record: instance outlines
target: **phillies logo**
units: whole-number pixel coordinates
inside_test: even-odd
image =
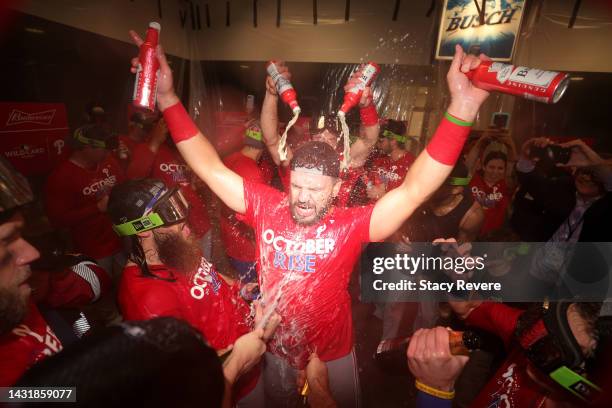
[[[16,125],[26,123],[32,123],[44,125],[50,125],[56,113],[56,109],[39,112],[30,113],[21,111],[14,108],[9,115],[5,126],[9,126]]]
[[[7,158],[12,158],[27,159],[32,158],[37,155],[46,153],[44,147],[40,147],[36,148],[28,145],[22,145],[15,150],[6,152],[5,154]]]
[[[63,149],[65,145],[65,144],[64,140],[59,139],[55,141],[54,140],[53,146],[56,148],[58,156],[62,154]]]

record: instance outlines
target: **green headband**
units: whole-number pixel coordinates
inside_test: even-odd
[[[465,186],[469,185],[471,178],[472,177],[450,177],[447,182],[448,185],[455,186]]]
[[[262,141],[262,132],[251,129],[247,129],[246,132],[246,136],[253,139],[258,141]]]
[[[383,130],[383,136],[390,139],[393,139],[401,143],[405,143],[407,140],[406,136],[403,136],[395,133],[389,130],[385,130],[384,132]]]
[[[159,227],[164,225],[164,223],[160,216],[156,213],[149,213],[151,214],[142,217],[138,219],[132,220],[122,224],[117,225],[113,225],[113,229],[118,235],[123,236],[128,236],[133,235]]]
[[[81,132],[77,131],[74,135],[74,139],[80,142],[80,143],[88,145],[97,148],[104,148],[104,150],[107,146],[105,141],[89,138],[83,135]]]
[[[550,374],[550,377],[564,388],[582,400],[589,401],[593,400],[596,395],[601,392],[600,388],[579,374],[565,366],[562,366]]]

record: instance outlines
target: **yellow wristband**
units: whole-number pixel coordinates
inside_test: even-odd
[[[450,400],[454,399],[455,395],[454,391],[449,392],[440,390],[436,388],[429,386],[423,383],[418,380],[415,380],[415,385],[417,389],[430,395],[440,398]]]

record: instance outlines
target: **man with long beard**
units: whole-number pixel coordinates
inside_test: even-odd
[[[123,272],[119,288],[118,301],[123,317],[127,320],[145,320],[165,316],[175,317],[185,321],[202,333],[208,344],[220,353],[231,347],[238,338],[251,330],[247,320],[249,308],[245,301],[238,296],[238,285],[229,285],[203,255],[192,235],[187,222],[189,207],[178,187],[168,188],[161,180],[151,179],[130,180],[115,187],[110,194],[108,210],[116,232],[125,238],[129,260]],[[249,393],[249,398],[257,398],[254,392],[260,369],[256,367],[242,377],[236,387],[235,397],[239,399]]]

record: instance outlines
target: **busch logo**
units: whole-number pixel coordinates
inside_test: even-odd
[[[480,27],[480,17],[478,14],[462,16],[456,13],[455,16],[448,19],[448,25],[446,29],[447,32],[454,31],[458,29],[462,30],[470,28]],[[484,21],[487,26],[506,24],[511,23],[515,14],[520,8],[508,8],[503,10],[499,10],[491,13],[486,13]]]
[[[10,126],[25,123],[32,123],[44,125],[48,125],[51,124],[57,110],[55,109],[39,112],[30,113],[21,111],[14,108],[9,115],[5,126]]]
[[[43,147],[34,147],[27,145],[22,145],[15,150],[9,151],[5,153],[7,158],[12,158],[27,159],[32,158],[37,155],[44,154],[46,149]]]

